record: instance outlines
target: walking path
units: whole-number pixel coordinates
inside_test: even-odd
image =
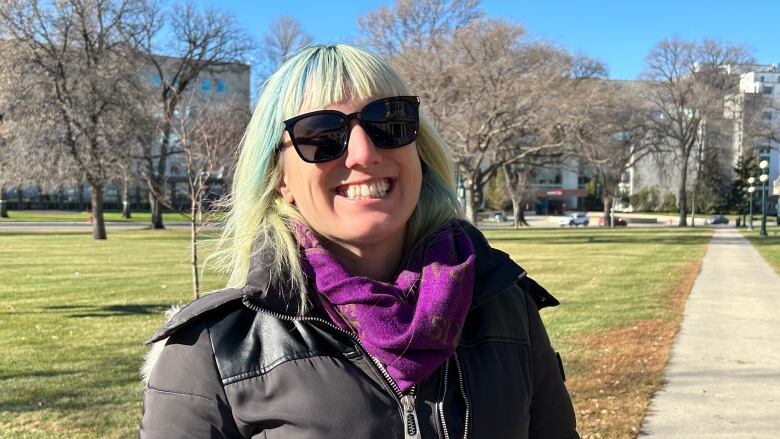
[[[780,278],[740,233],[733,229],[717,229],[704,258],[701,272],[695,282],[685,308],[682,325],[674,344],[670,361],[665,370],[663,387],[652,400],[639,438],[780,438]]]

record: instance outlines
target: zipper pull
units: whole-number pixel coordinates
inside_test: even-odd
[[[415,407],[416,403],[416,399],[414,395],[411,394],[407,394],[401,397],[401,402],[405,412],[405,439],[420,439],[419,426]]]

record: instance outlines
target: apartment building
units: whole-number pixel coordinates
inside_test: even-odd
[[[780,137],[780,64],[764,64],[760,65],[743,66],[739,82],[738,92],[726,98],[724,109],[724,116],[731,121],[731,140],[732,166],[742,154],[755,155],[759,161],[767,160],[769,164],[766,172],[769,177],[767,188],[767,209],[772,214],[776,214],[780,209],[778,205],[778,195],[780,195]],[[757,183],[757,194],[761,193],[760,184]]]
[[[178,113],[177,117],[186,117],[197,105],[225,104],[250,109],[250,66],[243,63],[230,63],[213,67],[198,76],[197,80],[190,84],[187,90],[192,94],[182,101],[182,107]],[[6,192],[8,206],[13,209],[84,209],[90,198],[90,190],[88,184],[69,187],[64,187],[54,193],[50,193],[35,186],[23,187],[13,187]],[[156,60],[164,71],[163,79],[152,65],[138,73],[150,88],[150,93],[156,93],[163,80],[171,80],[179,66],[181,59],[163,56],[157,56]],[[169,189],[174,195],[179,194],[179,203],[185,203],[183,188],[177,189],[177,184],[183,183],[185,167],[177,156],[171,156],[167,164],[167,173],[169,177]],[[146,184],[140,180],[131,184],[129,197],[133,209],[147,209],[149,200]],[[121,189],[118,185],[110,184],[104,189],[105,208],[110,209],[121,209]],[[224,176],[219,174],[214,176],[215,181],[220,182]],[[176,141],[175,133],[171,140]]]

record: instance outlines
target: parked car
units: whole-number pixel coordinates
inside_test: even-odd
[[[624,218],[620,217],[615,217],[613,220],[613,225],[616,227],[620,227],[627,226],[628,224],[626,220]],[[599,220],[599,226],[604,226],[605,222],[604,217],[600,217]]]
[[[711,216],[705,220],[705,224],[715,225],[720,224],[727,224],[729,223],[729,219],[723,215],[717,214]]]
[[[500,211],[493,213],[493,220],[497,222],[502,222],[507,221],[507,217],[504,212]]]
[[[589,222],[589,219],[586,213],[573,213],[567,217],[563,218],[558,222],[561,227],[566,226],[580,226],[578,225],[588,226]]]

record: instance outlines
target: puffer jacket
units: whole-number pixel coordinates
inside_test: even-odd
[[[261,258],[253,262],[246,288],[228,289],[207,295],[187,305],[146,342],[164,344],[147,380],[140,431],[141,438],[358,438],[453,438],[578,439],[572,403],[565,387],[560,360],[550,343],[537,309],[559,304],[503,252],[490,248],[481,233],[470,225],[467,229],[477,252],[476,280],[473,300],[456,352],[434,374],[403,396],[384,368],[367,353],[353,335],[335,327],[318,306],[303,317],[295,316],[298,304],[295,299],[285,300],[272,286]]]

